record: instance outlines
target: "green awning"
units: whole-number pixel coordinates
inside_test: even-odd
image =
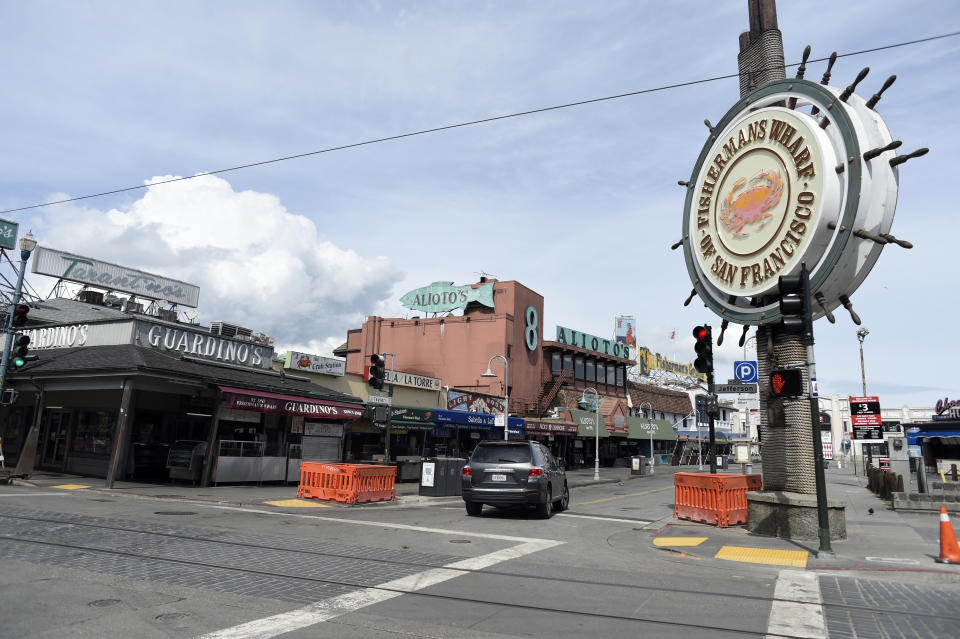
[[[573,421],[578,427],[578,436],[587,437],[596,437],[597,413],[593,412],[574,409],[570,409]],[[606,428],[601,416],[599,431],[599,436],[604,438],[608,436]]]
[[[431,431],[434,427],[434,423],[430,422],[426,423],[422,422],[414,421],[391,419],[391,430],[395,429],[425,431]],[[385,426],[378,424],[378,428],[382,431]]]
[[[653,433],[653,439],[664,441],[675,441],[676,435],[671,426],[670,422],[666,420],[660,420],[637,417],[628,417],[628,438],[633,439],[650,439],[652,429]]]

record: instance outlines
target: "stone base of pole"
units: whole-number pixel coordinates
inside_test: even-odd
[[[792,540],[819,540],[818,504],[816,495],[779,491],[756,491],[747,493],[748,513],[747,530],[752,533]],[[842,500],[827,499],[830,540],[842,540],[847,538],[845,519],[845,505]]]

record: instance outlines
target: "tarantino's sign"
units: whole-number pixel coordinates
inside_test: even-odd
[[[791,272],[794,262],[802,255],[816,225],[822,188],[822,161],[816,133],[797,117],[782,109],[763,109],[741,121],[725,140],[717,141],[712,150],[712,159],[703,167],[697,186],[696,216],[691,218],[691,239],[695,238],[696,257],[709,280],[718,288],[732,295],[751,295],[764,292],[774,285],[779,274]]]
[[[122,291],[145,299],[163,300],[180,305],[196,308],[199,300],[199,287],[180,281],[129,268],[43,247],[36,247],[32,272],[112,291]]]

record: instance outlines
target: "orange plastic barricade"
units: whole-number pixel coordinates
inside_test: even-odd
[[[676,473],[674,477],[675,491],[674,518],[697,521],[721,527],[747,523],[747,509],[746,492],[760,490],[762,486],[761,475],[693,473]]]
[[[395,486],[396,467],[392,466],[314,462],[301,462],[301,476],[297,497],[336,501],[350,504],[380,501],[391,501],[395,499]]]

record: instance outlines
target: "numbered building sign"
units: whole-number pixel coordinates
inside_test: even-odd
[[[15,249],[18,232],[18,223],[6,220],[0,219],[0,247],[7,249]]]

